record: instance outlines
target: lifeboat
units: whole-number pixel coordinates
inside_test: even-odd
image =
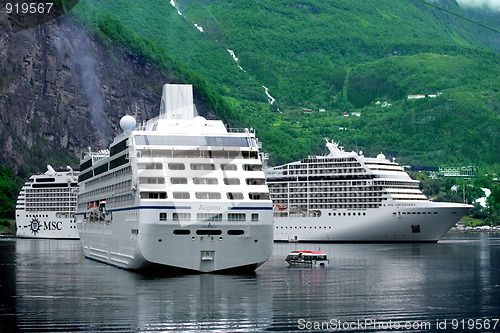
[[[325,267],[329,265],[329,260],[325,252],[321,251],[292,251],[285,259],[291,267],[292,266],[315,267]]]

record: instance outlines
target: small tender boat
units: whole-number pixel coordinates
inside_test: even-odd
[[[290,266],[321,267],[325,267],[329,265],[329,261],[325,252],[321,251],[292,251],[285,259]]]

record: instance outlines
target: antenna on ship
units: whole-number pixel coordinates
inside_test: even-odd
[[[138,108],[137,103],[138,102],[134,103],[134,110],[135,108],[134,114],[134,118],[137,119],[138,117],[137,118],[138,112]]]

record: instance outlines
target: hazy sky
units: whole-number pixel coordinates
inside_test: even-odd
[[[457,0],[458,3],[462,6],[484,7],[487,7],[494,10],[499,11],[500,11],[500,0]]]

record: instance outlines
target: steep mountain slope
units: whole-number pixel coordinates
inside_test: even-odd
[[[290,161],[320,150],[325,136],[343,141],[349,149],[360,148],[366,152],[375,154],[382,150],[401,158],[407,163],[430,164],[459,163],[488,164],[500,162],[499,113],[499,80],[500,56],[494,52],[500,39],[499,35],[481,28],[434,6],[462,15],[463,11],[454,0],[433,1],[431,6],[422,1],[325,1],[313,0],[293,1],[249,0],[175,1],[175,8],[164,1],[154,0],[145,5],[126,0],[106,1],[88,0],[83,2],[77,15],[82,16],[92,8],[108,14],[121,24],[165,50],[173,57],[194,71],[200,73],[238,109],[234,115],[257,129],[266,149],[271,153],[271,163]],[[443,94],[441,98],[428,103],[405,103],[407,94]],[[383,110],[373,107],[377,100],[388,101],[392,108]],[[341,114],[355,111],[363,115],[357,119],[344,119]],[[326,109],[322,114],[298,114],[304,109]],[[433,127],[424,126],[423,118],[434,119]]]
[[[0,164],[12,168],[22,179],[34,172],[45,171],[45,163],[53,163],[55,168],[78,164],[77,155],[86,147],[106,148],[115,132],[120,118],[126,114],[136,114],[139,119],[153,118],[158,114],[162,85],[173,80],[149,62],[126,50],[112,45],[102,37],[98,40],[88,35],[86,31],[64,17],[34,28],[14,33],[5,17],[0,19],[0,118],[2,122],[0,128]],[[203,103],[199,103],[200,113],[206,113]]]
[[[81,0],[72,12],[72,19],[84,23],[89,31],[100,37],[78,45],[74,37],[62,36],[54,25],[72,25],[64,19],[19,35],[12,34],[4,23],[0,42],[8,46],[0,49],[3,72],[1,104],[5,126],[0,134],[7,144],[2,159],[17,168],[27,161],[39,163],[49,156],[44,150],[78,152],[79,148],[109,140],[121,113],[137,111],[142,119],[155,113],[160,86],[167,77],[178,82],[195,83],[207,105],[226,121],[256,128],[266,150],[271,153],[271,165],[322,152],[324,136],[341,141],[349,149],[362,149],[367,155],[382,152],[401,158],[401,162],[430,165],[455,163],[488,165],[500,162],[499,55],[484,47],[486,43],[500,40],[495,34],[480,39],[476,38],[478,27],[417,0],[367,0],[362,2],[305,0],[300,1],[242,0],[175,1],[175,8],[166,0],[139,2],[128,0]],[[440,0],[433,3],[454,12],[463,13],[455,0]],[[422,101],[406,101],[407,94],[441,94],[439,98]],[[115,51],[108,41],[113,43],[132,51]],[[359,113],[362,117],[343,117],[343,112]],[[388,102],[390,108],[381,108],[375,101]],[[22,45],[18,51],[8,53],[13,45]],[[13,117],[4,110],[16,110]],[[23,48],[23,38],[31,39]],[[56,136],[55,128],[65,133]],[[302,109],[312,109],[311,113],[303,113]]]

